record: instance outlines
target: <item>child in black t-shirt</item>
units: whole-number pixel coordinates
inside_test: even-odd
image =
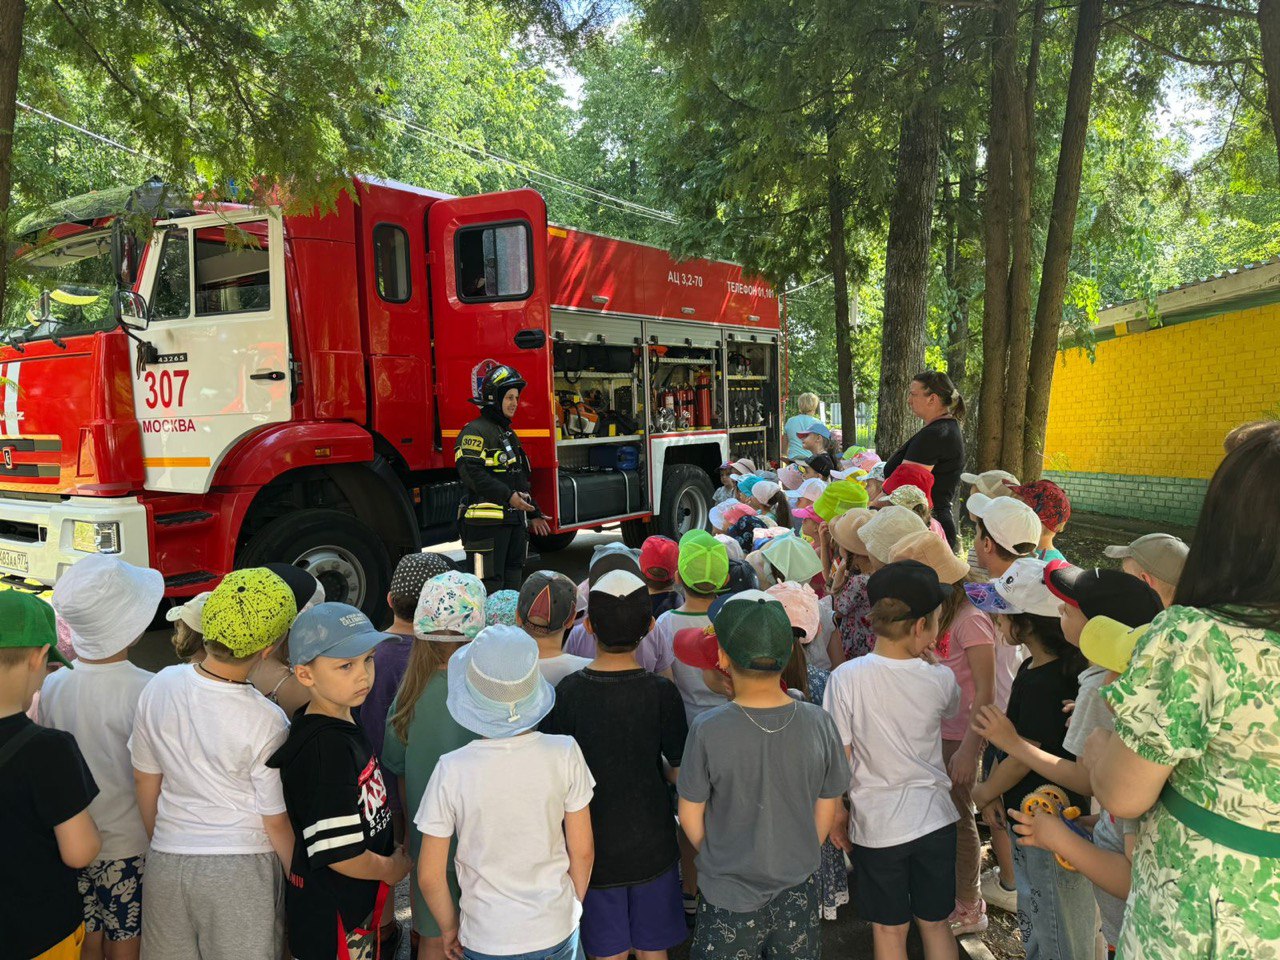
[[[34,596],[14,590],[0,591],[0,830],[12,868],[0,872],[0,919],[6,956],[69,960],[79,958],[84,937],[83,902],[77,886],[77,872],[91,865],[102,846],[99,834],[87,808],[99,791],[71,733],[39,727],[25,715],[51,664],[70,665],[57,648],[53,608]]]
[[[295,676],[311,693],[310,704],[294,716],[288,739],[266,764],[279,769],[295,842],[286,901],[291,954],[298,960],[333,960],[337,955],[362,960],[379,955],[394,956],[399,937],[379,947],[379,920],[388,891],[406,876],[412,864],[403,849],[395,846],[390,807],[380,765],[351,711],[367,698],[374,676],[373,648],[385,638],[356,607],[337,603],[323,603],[297,617],[290,635],[290,657]]]
[[[637,646],[653,626],[648,587],[632,573],[620,570],[607,573],[590,590],[587,616],[597,641],[598,655],[589,667],[564,678],[557,687],[555,707],[539,727],[545,733],[573,735],[597,783],[590,808],[595,847],[595,858],[580,925],[582,947],[590,957],[625,958],[632,949],[654,960],[687,938],[678,867],[679,851],[663,761],[671,768],[669,779],[674,780],[688,732],[683,703],[673,682],[642,669],[634,656]]]
[[[1067,641],[1056,613],[1058,602],[1044,582],[1045,562],[1024,557],[994,584],[971,585],[966,588],[978,608],[993,614],[1005,643],[1025,646],[1030,654],[1013,680],[1006,713],[1019,736],[1048,753],[1068,758],[1063,742],[1068,725],[1063,702],[1074,701],[1085,662],[1079,650]],[[1092,960],[1096,909],[1089,881],[1080,874],[1063,869],[1048,850],[1024,846],[1013,836],[1020,926],[1027,955],[1072,960]],[[1020,809],[1025,797],[1050,782],[1023,763],[998,750],[997,764],[971,794],[991,829],[1009,830],[1004,811]],[[1070,803],[1088,810],[1085,798],[1063,788]]]

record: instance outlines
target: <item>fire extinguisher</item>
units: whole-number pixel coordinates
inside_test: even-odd
[[[688,383],[679,391],[681,408],[681,424],[683,429],[693,429],[695,417],[694,400],[694,390]]]
[[[708,428],[712,426],[712,400],[711,379],[709,373],[704,370],[698,373],[695,388],[695,425],[699,428]]]

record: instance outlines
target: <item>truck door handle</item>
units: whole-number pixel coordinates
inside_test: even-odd
[[[286,374],[282,371],[271,371],[263,373],[257,373],[250,375],[250,380],[282,381],[286,379]]]

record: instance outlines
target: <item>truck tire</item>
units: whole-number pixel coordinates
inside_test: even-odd
[[[661,512],[657,519],[655,532],[668,537],[678,542],[683,534],[694,529],[708,529],[710,508],[712,504],[714,493],[710,478],[698,467],[688,464],[679,464],[666,469],[662,491]]]
[[[653,526],[652,519],[625,520],[620,524],[623,541],[628,548],[637,549],[641,547],[646,539],[652,534]]]
[[[566,532],[553,533],[546,536],[539,536],[529,533],[529,540],[532,547],[540,554],[556,552],[566,549],[576,537],[577,531],[564,531]]]
[[[299,566],[316,576],[324,587],[327,601],[346,603],[359,608],[376,624],[385,620],[387,611],[385,598],[390,586],[390,562],[386,549],[378,537],[355,517],[339,511],[316,508],[302,510],[273,520],[259,531],[240,552],[236,565],[243,567],[272,562],[283,562]]]

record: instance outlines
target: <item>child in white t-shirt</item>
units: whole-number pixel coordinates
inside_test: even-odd
[[[207,600],[202,613],[205,660],[165,668],[147,685],[139,701],[130,748],[140,812],[151,841],[144,892],[142,941],[146,955],[157,957],[235,956],[247,960],[277,960],[282,945],[284,873],[292,859],[294,836],[286,810],[279,771],[265,764],[288,736],[286,714],[255,689],[248,674],[285,636],[298,612],[293,592],[279,576],[261,567],[228,574]]]
[[[578,954],[578,925],[593,866],[593,842],[589,809],[594,783],[578,744],[571,737],[540,734],[535,729],[554,704],[554,691],[539,670],[537,643],[518,627],[500,625],[487,628],[449,659],[447,708],[457,723],[483,738],[442,756],[431,778],[414,821],[423,836],[417,876],[427,904],[443,935],[445,954],[453,958],[461,947],[469,957],[521,956],[527,960],[574,960]],[[452,901],[446,875],[451,837],[458,835],[454,862],[461,891],[461,920]]]
[[[92,864],[79,872],[78,885],[84,902],[85,954],[103,956],[110,941],[112,958],[138,957],[142,930],[142,885],[148,842],[137,802],[128,743],[141,693],[154,675],[128,662],[128,651],[148,627],[164,594],[164,580],[157,570],[136,567],[114,556],[92,555],[69,567],[53,590],[52,606],[71,631],[71,640],[77,659],[76,670],[58,670],[46,679],[40,704],[40,722],[74,735],[100,791],[88,808],[102,836],[102,848]]]
[[[851,853],[858,877],[856,901],[859,914],[872,923],[876,960],[907,960],[906,943],[912,917],[918,924],[927,960],[957,957],[956,944],[947,919],[955,906],[955,868],[958,814],[950,796],[951,783],[942,757],[941,722],[958,711],[962,693],[947,666],[926,662],[920,656],[936,642],[939,606],[952,589],[939,583],[935,570],[915,560],[904,560],[886,565],[868,578],[867,589],[876,641],[872,654],[842,664],[831,673],[823,705],[832,716],[851,760],[850,815],[847,834],[838,824],[831,839]]]

